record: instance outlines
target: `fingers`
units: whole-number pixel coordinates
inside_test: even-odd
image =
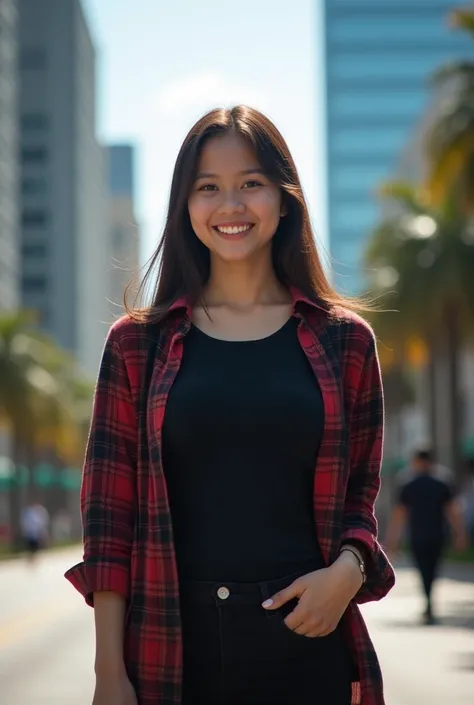
[[[279,608],[292,599],[300,597],[304,589],[301,580],[297,578],[291,585],[277,593],[262,603],[263,607],[268,610],[274,610]]]
[[[286,626],[297,633],[304,634],[312,628],[316,626],[311,624],[310,616],[305,611],[299,603],[295,608],[284,620]]]
[[[284,620],[286,626],[297,634],[311,638],[327,636],[332,633],[337,625],[328,624],[324,619],[318,619],[308,612],[299,604]]]

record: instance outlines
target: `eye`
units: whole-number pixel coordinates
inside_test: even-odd
[[[262,183],[256,180],[249,180],[244,183],[243,188],[255,188],[263,185]]]
[[[209,192],[211,192],[217,190],[217,187],[213,184],[204,184],[198,188],[198,191]]]

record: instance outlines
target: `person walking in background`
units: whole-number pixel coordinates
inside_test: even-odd
[[[433,587],[438,571],[448,533],[447,528],[451,529],[453,547],[461,552],[467,547],[468,542],[459,504],[451,486],[434,475],[435,467],[431,450],[419,450],[413,455],[412,462],[413,478],[400,487],[397,502],[393,510],[388,530],[387,547],[390,555],[399,549],[405,528],[408,527],[408,544],[415,566],[419,572],[426,600],[426,606],[423,616],[424,623],[431,624],[435,621],[432,598]]]
[[[383,430],[383,397],[374,333],[358,313],[360,303],[340,297],[330,286],[320,262],[300,181],[286,142],[269,119],[257,111],[242,105],[231,110],[215,109],[198,121],[185,139],[174,170],[165,233],[144,282],[159,268],[151,307],[133,310],[112,326],[105,347],[97,385],[82,484],[84,560],[65,574],[96,612],[96,687],[93,705],[353,705],[384,705],[381,671],[357,603],[383,598],[394,584],[394,572],[378,541],[373,507],[379,489]]]
[[[32,502],[23,508],[21,515],[21,528],[25,547],[29,561],[33,562],[38,552],[45,547],[48,540],[49,534],[50,517],[46,508],[38,502]]]

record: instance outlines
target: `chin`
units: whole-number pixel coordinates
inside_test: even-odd
[[[212,243],[211,252],[211,256],[224,262],[230,263],[235,262],[241,262],[254,259],[256,257],[260,257],[266,253],[267,249],[271,249],[271,240],[267,243],[254,243],[244,241],[233,243]]]

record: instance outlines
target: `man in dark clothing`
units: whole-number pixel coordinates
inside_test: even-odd
[[[434,622],[432,603],[432,588],[436,577],[447,535],[448,524],[451,530],[453,543],[456,550],[464,550],[467,545],[467,539],[458,504],[451,487],[447,483],[433,476],[434,463],[431,452],[423,450],[415,453],[412,460],[413,478],[400,488],[397,502],[392,515],[388,533],[387,549],[393,553],[397,550],[404,527],[408,522],[408,531],[409,545],[414,562],[420,574],[426,599],[426,609],[424,613],[424,621],[430,624]]]

